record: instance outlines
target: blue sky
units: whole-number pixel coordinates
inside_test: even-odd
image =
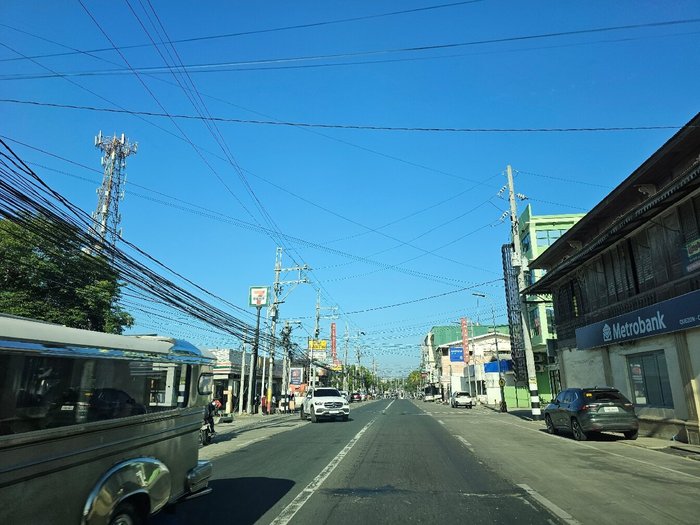
[[[675,129],[580,132],[456,132],[380,131],[243,123],[230,120],[415,128],[525,129],[683,126],[698,110],[700,6],[697,2],[595,1],[581,3],[494,1],[219,2],[202,5],[177,1],[85,2],[89,15],[79,2],[30,2],[7,0],[0,5],[0,133],[46,182],[86,211],[94,210],[101,173],[95,133],[125,133],[140,149],[127,162],[128,182],[121,208],[124,237],[204,288],[244,307],[249,286],[272,283],[276,245],[284,245],[283,267],[309,264],[312,284],[295,287],[281,307],[280,318],[303,321],[295,333],[302,341],[312,329],[317,290],[324,307],[337,306],[338,335],[366,333],[350,346],[363,345],[363,365],[374,358],[383,375],[402,375],[419,365],[419,343],[431,325],[455,323],[462,316],[489,320],[492,303],[500,323],[505,321],[501,276],[500,245],[508,241],[509,225],[499,220],[508,202],[497,196],[508,164],[516,171],[515,190],[527,196],[535,214],[587,212],[672,135]],[[174,42],[178,60],[186,66],[209,115],[221,118],[213,134],[201,120],[105,112],[104,108],[196,117],[196,109],[172,74],[149,71],[136,75],[128,69],[164,67],[164,58],[151,46],[47,57],[42,55],[147,44],[155,34],[145,10]],[[231,338],[185,322],[170,310],[165,320],[137,310],[134,331],[170,333],[202,346],[238,345]],[[25,104],[17,101],[97,108],[101,111]],[[76,166],[20,143],[92,168]],[[644,27],[588,32],[581,31],[637,25]],[[477,300],[468,289],[488,294],[477,306]],[[329,320],[321,321],[322,336],[329,337]]]

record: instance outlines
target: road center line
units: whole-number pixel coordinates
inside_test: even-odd
[[[536,500],[548,510],[569,525],[580,525],[580,522],[575,519],[568,513],[540,494],[526,484],[518,484],[517,486],[526,491],[532,498]]]
[[[271,525],[286,525],[320,487],[327,478],[335,469],[342,460],[349,452],[371,425],[378,419],[375,417],[360,430],[355,436],[334,458],[294,499],[271,523]]]

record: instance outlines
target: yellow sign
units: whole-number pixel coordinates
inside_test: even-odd
[[[308,342],[308,349],[311,350],[326,350],[328,341],[324,339],[325,340],[319,340],[309,339]]]

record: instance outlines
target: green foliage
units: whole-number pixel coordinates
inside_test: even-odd
[[[72,327],[112,333],[122,333],[123,329],[132,325],[134,321],[132,317],[117,306],[121,286],[117,275],[104,258],[85,252],[74,230],[66,224],[56,225],[35,217],[21,223],[4,220],[0,221],[0,312],[62,324]]]
[[[410,372],[406,380],[406,390],[409,392],[414,392],[418,391],[422,384],[422,376],[420,370],[417,370]]]

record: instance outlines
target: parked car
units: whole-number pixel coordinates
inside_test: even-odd
[[[550,434],[555,434],[562,430],[571,432],[576,440],[582,441],[587,439],[590,434],[600,432],[622,432],[627,439],[636,439],[638,435],[639,422],[632,403],[616,389],[611,387],[594,387],[590,388],[569,388],[559,393],[554,401],[547,405],[544,410],[545,423]]]
[[[450,400],[450,404],[452,408],[466,407],[466,408],[470,409],[474,406],[474,402],[472,396],[467,392],[459,391],[453,393]]]
[[[358,402],[362,401],[362,397],[360,393],[358,392],[353,392],[351,395],[351,397],[350,401],[353,402]]]

